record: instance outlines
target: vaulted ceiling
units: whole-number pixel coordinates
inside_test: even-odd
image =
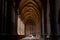
[[[37,23],[38,22],[40,18],[40,15],[41,11],[40,13],[41,7],[41,1],[39,0],[21,0],[19,4],[19,13],[20,17],[23,21],[24,23],[28,20],[30,19]]]
[[[33,24],[31,25],[35,24],[36,25],[36,29],[38,29],[37,32],[39,32],[40,32],[41,20],[41,1],[39,0],[21,0],[18,7],[19,13],[21,19],[24,23],[25,24]],[[39,30],[39,31],[38,31],[38,30]]]

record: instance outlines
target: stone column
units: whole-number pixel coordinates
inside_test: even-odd
[[[49,0],[47,0],[47,34],[46,38],[49,40],[51,33],[50,21],[50,7]]]

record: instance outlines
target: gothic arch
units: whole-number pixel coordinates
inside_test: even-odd
[[[19,3],[20,10],[21,9],[27,5],[29,4],[33,4],[35,7],[40,9],[41,7],[41,1],[39,0],[35,1],[37,0],[22,0],[24,1],[20,0],[22,1]],[[21,5],[22,5],[22,6],[21,7]]]
[[[30,26],[30,21],[32,25],[33,28],[33,24],[32,24],[34,21],[34,24],[36,27],[35,26],[36,30],[36,35],[38,35],[38,32],[40,36],[41,34],[41,29],[40,31],[41,27],[41,10],[40,12],[41,8],[41,4],[40,0],[35,1],[37,0],[22,0],[24,1],[21,0],[19,4],[19,9],[18,7],[20,17],[24,24],[26,24],[26,28],[28,28],[28,23]],[[31,22],[31,20],[32,20],[32,21]]]

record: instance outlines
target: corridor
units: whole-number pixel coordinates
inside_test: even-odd
[[[4,40],[6,39],[7,40],[60,40],[60,35],[59,37],[60,33],[60,0],[0,0],[0,20],[1,18],[0,23],[1,23],[0,26],[0,33],[1,37],[0,38]]]

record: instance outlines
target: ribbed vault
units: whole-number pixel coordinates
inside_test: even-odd
[[[19,5],[20,10],[23,10],[21,9],[30,4],[34,4],[30,6],[34,6],[33,5],[37,8],[40,9],[41,8],[41,4],[40,0],[22,0]]]
[[[41,23],[41,15],[40,17],[41,13],[41,10],[40,12],[41,8],[41,4],[40,0],[21,0],[19,4],[19,9],[18,7],[20,17],[22,21],[23,21],[26,26],[26,31],[27,29],[26,33],[28,33],[29,30],[30,32],[29,27],[31,24],[33,29],[33,25],[35,25],[36,31],[36,36],[39,32],[40,35],[41,29],[40,31]],[[30,34],[30,33],[29,32],[29,34]]]

